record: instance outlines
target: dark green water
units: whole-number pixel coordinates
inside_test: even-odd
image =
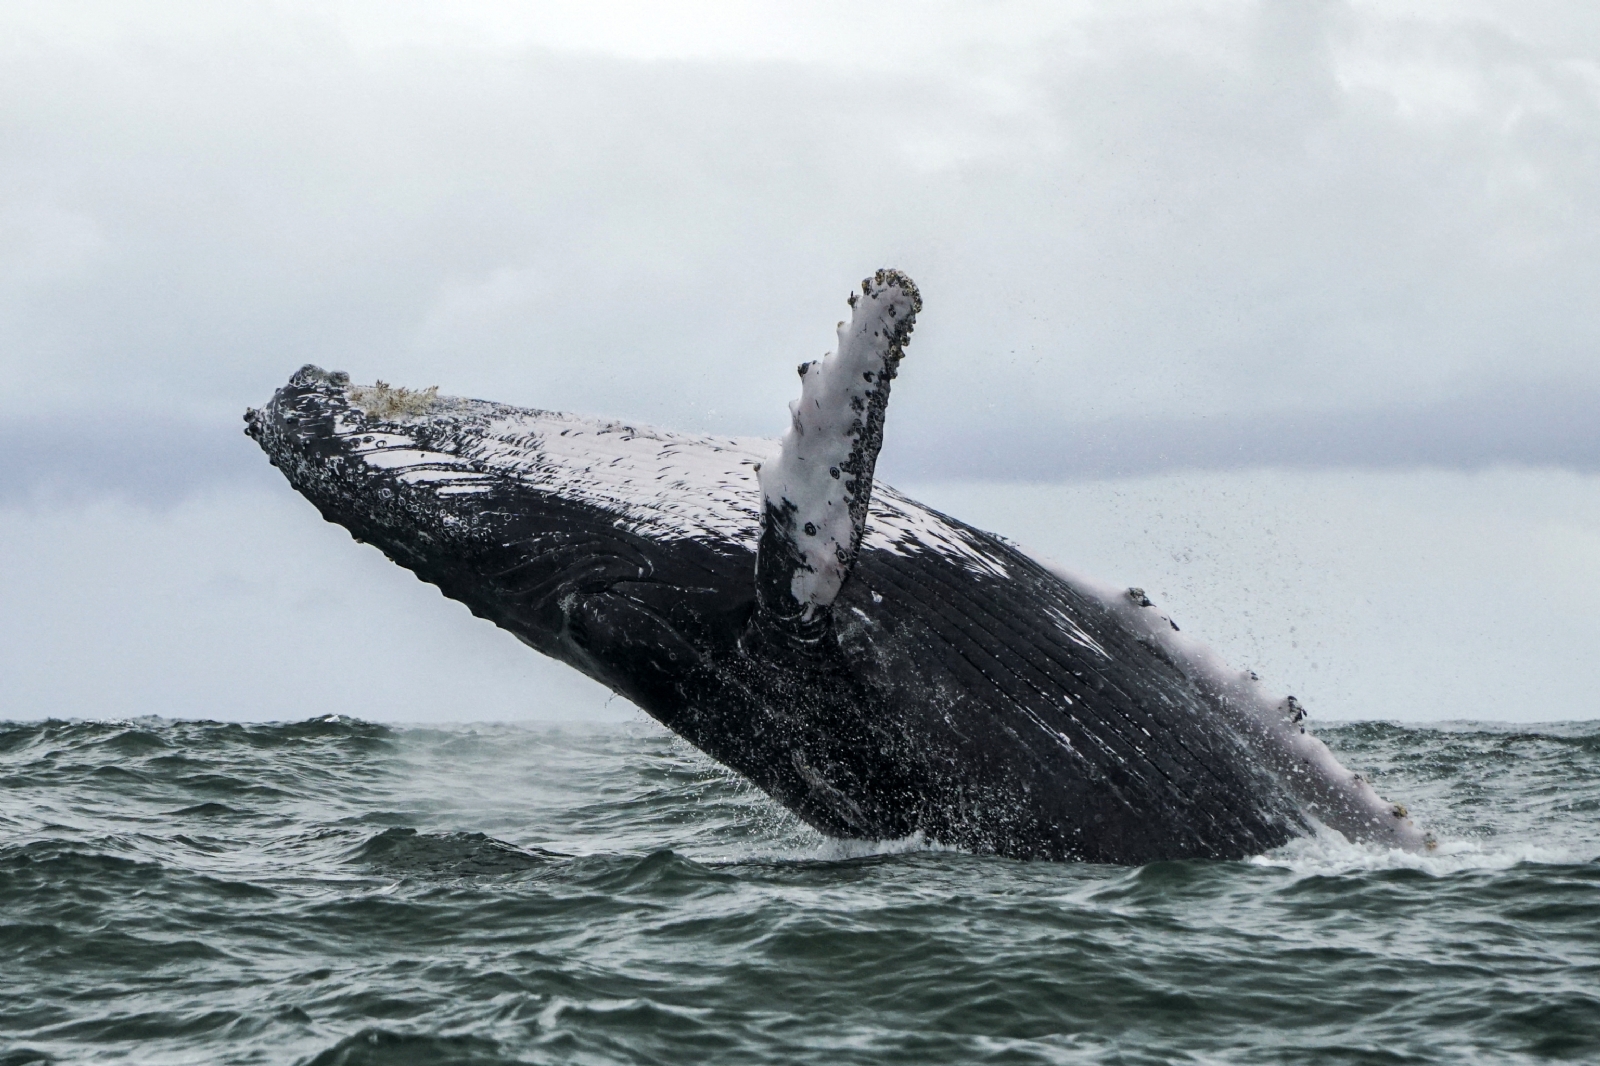
[[[1535,728],[1346,726],[1321,731],[1340,755],[1433,826],[1443,843],[1430,857],[1389,854],[1313,839],[1248,862],[1159,864],[1138,869],[1012,862],[909,847],[845,848],[821,840],[668,735],[645,723],[596,729],[391,728],[343,719],[255,727],[149,719],[117,723],[0,723],[0,1062],[283,1063],[1363,1063],[1600,1061],[1600,723]]]

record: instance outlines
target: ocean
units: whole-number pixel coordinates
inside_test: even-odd
[[[1241,862],[1165,862],[1138,868],[1008,861],[931,848],[918,840],[849,845],[823,839],[735,777],[646,719],[583,726],[385,725],[344,717],[311,717],[281,725],[150,719],[0,723],[0,1064],[102,1062],[372,1064],[471,1063],[1116,1063],[1495,1063],[1600,1061],[1600,724],[1323,724],[1318,735],[1437,834],[1434,853],[1388,853],[1317,836]]]

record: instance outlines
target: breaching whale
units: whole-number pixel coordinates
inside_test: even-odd
[[[862,282],[833,354],[801,366],[802,392],[781,442],[688,434],[351,381],[306,365],[260,409],[246,412],[246,431],[322,515],[529,645],[605,684],[828,836],[864,839],[922,838],[976,852],[1015,857],[1135,864],[1164,859],[1241,857],[1266,851],[1322,823],[1356,839],[1415,849],[1428,841],[1402,807],[1388,803],[1305,729],[1295,700],[1267,698],[1252,674],[1227,671],[1136,589],[1111,589],[1053,568],[1013,545],[873,483],[889,393],[922,302],[914,283],[887,269]]]

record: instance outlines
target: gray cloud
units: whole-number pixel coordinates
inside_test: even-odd
[[[279,475],[264,461],[258,448],[236,426],[156,417],[146,421],[82,412],[74,418],[0,419],[0,506],[36,503],[61,504],[108,497],[164,508],[219,487],[279,487]]]
[[[1561,386],[1515,385],[1500,391],[1418,407],[1390,407],[1327,412],[1272,411],[1250,416],[1226,415],[1203,418],[1126,418],[1079,425],[1007,424],[994,420],[947,430],[937,426],[894,427],[879,467],[886,477],[906,479],[950,478],[1001,481],[1052,481],[1237,467],[1364,468],[1428,467],[1469,471],[1497,465],[1558,466],[1585,472],[1600,471],[1600,390],[1585,384]]]
[[[8,453],[39,474],[8,473],[9,486],[89,475],[166,494],[235,469],[220,430],[304,361],[455,392],[696,429],[775,434],[794,390],[793,365],[826,349],[849,282],[884,262],[908,269],[928,303],[896,396],[889,468],[1002,477],[1268,462],[1593,464],[1584,406],[1600,388],[1600,154],[1600,27],[1563,6],[1406,8],[1332,4],[1007,6],[982,20],[930,6],[889,50],[871,36],[911,22],[891,11],[855,35],[826,7],[776,35],[746,26],[719,43],[715,21],[608,49],[592,18],[546,34],[510,8],[439,29],[429,8],[7,6],[0,46],[0,409]],[[26,451],[53,424],[61,446]]]

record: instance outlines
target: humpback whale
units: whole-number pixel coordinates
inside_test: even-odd
[[[1019,858],[1139,864],[1161,859],[1248,857],[1326,824],[1354,839],[1403,848],[1426,847],[1430,838],[1306,730],[1298,703],[1265,695],[1253,674],[1228,670],[1138,590],[1110,588],[1054,567],[1007,541],[924,506],[873,480],[889,396],[922,304],[917,287],[901,272],[881,269],[852,294],[834,353],[800,366],[801,392],[780,442],[691,434],[352,381],[344,374],[305,365],[263,407],[246,412],[246,432],[322,515],[536,650],[597,679],[828,836],[861,839],[921,838],[970,851]]]

